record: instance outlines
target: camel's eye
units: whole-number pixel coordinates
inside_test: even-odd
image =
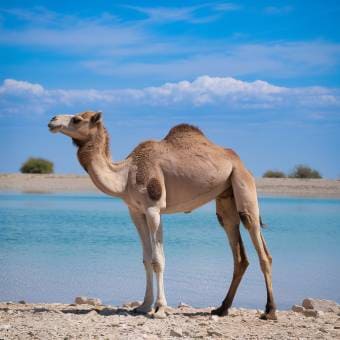
[[[73,117],[72,119],[72,123],[76,124],[80,123],[82,119],[78,117]]]

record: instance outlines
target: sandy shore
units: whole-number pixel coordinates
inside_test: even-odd
[[[60,175],[56,174],[48,175],[14,174],[0,174],[0,191],[9,191],[37,193],[60,192],[98,192],[87,175]],[[260,196],[270,195],[287,196],[313,197],[340,198],[340,181],[321,179],[304,180],[298,179],[267,179],[261,178],[257,180],[257,189]]]
[[[315,312],[315,316],[307,316],[300,312],[286,311],[278,311],[278,321],[266,321],[258,319],[261,311],[231,308],[227,317],[210,316],[210,308],[198,309],[190,307],[170,308],[166,319],[155,319],[149,316],[135,314],[129,305],[124,307],[56,304],[23,304],[2,302],[0,306],[0,339],[165,339],[180,338],[193,339],[197,338],[208,339],[340,339],[340,331],[339,305],[330,312]]]

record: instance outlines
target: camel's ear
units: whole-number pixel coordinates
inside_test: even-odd
[[[100,111],[96,112],[91,118],[91,123],[95,124],[101,121],[102,117],[102,112]]]

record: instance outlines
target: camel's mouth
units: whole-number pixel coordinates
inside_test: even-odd
[[[55,133],[59,132],[62,128],[62,126],[60,125],[56,125],[48,124],[48,127],[50,132]]]

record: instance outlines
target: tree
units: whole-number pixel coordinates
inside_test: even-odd
[[[322,178],[321,174],[316,170],[307,165],[304,165],[300,164],[302,165],[297,165],[290,174],[289,177],[292,178],[298,178],[302,179],[303,178],[318,179]]]
[[[20,171],[23,173],[47,174],[55,172],[53,167],[54,167],[53,163],[47,160],[40,158],[33,158],[31,157],[21,166]]]
[[[285,178],[286,176],[284,172],[277,170],[267,170],[263,175],[262,177],[269,178]]]

